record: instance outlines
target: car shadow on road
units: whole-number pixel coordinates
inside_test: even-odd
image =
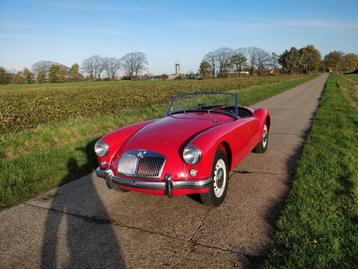
[[[112,228],[109,216],[92,180],[87,180],[84,187],[85,195],[74,197],[68,196],[65,192],[61,192],[61,188],[51,195],[51,204],[49,208],[45,223],[45,228],[42,245],[41,268],[126,268],[125,263],[122,253],[121,247],[116,235]],[[62,179],[60,186],[72,180],[74,174],[79,174],[81,170],[86,171],[94,164],[94,157],[91,153],[93,148],[94,140],[84,148],[77,149],[86,154],[87,162],[81,166],[74,157],[70,157],[67,163],[68,174]],[[86,207],[93,207],[101,217],[92,216],[88,216],[82,212],[76,212],[75,207],[80,203],[86,203]]]

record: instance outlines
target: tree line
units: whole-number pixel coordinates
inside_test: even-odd
[[[342,72],[352,72],[358,68],[358,55],[353,53],[344,54],[343,52],[335,51],[330,52],[322,58],[319,50],[312,45],[308,45],[300,48],[293,47],[278,54],[274,52],[270,53],[258,47],[252,47],[233,49],[225,47],[214,50],[206,54],[200,64],[199,71],[199,76],[202,78],[224,77],[240,75],[262,75],[278,73],[287,73],[291,74],[315,72],[319,71]],[[0,66],[0,84],[15,83],[21,84],[26,83],[43,83],[48,82],[52,83],[59,82],[87,80],[110,80],[119,79],[118,75],[120,70],[124,75],[121,79],[135,79],[145,70],[148,64],[147,58],[145,54],[141,52],[131,52],[120,58],[110,57],[103,57],[95,55],[83,60],[81,66],[76,63],[69,67],[59,63],[48,61],[39,61],[32,65],[32,69],[25,68],[21,71],[15,72],[9,72]],[[161,75],[162,79],[169,76]]]
[[[148,62],[145,54],[141,52],[133,52],[127,54],[120,58],[110,57],[102,57],[98,55],[95,55],[83,60],[81,66],[76,63],[69,67],[62,64],[50,61],[39,61],[32,65],[31,71],[26,66],[22,71],[14,72],[10,72],[0,66],[0,84],[17,83],[17,84],[32,83],[43,83],[48,82],[52,83],[61,82],[76,82],[82,80],[112,80],[117,79],[117,75],[120,70],[125,74],[124,79],[133,79],[139,76],[145,69],[148,64]]]
[[[322,59],[320,51],[312,45],[308,45],[298,49],[294,47],[279,54],[273,52],[270,53],[260,48],[256,47],[240,48],[235,50],[230,48],[223,47],[212,51],[206,54],[200,64],[199,73],[202,78],[225,77],[233,75],[249,74],[250,75],[261,75],[280,72],[293,74],[302,73],[307,73],[321,71],[325,71],[340,72],[338,71],[351,72],[358,68],[358,55],[353,53],[344,54],[344,53],[335,51],[329,53]]]

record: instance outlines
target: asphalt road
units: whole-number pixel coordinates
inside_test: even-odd
[[[272,238],[273,224],[289,190],[290,180],[306,134],[318,105],[322,90],[328,75],[324,74],[317,78],[255,105],[267,107],[272,115],[272,126],[268,151],[264,154],[251,154],[237,167],[231,177],[228,194],[225,203],[218,208],[210,209],[188,197],[167,198],[131,192],[125,193],[108,190],[104,181],[91,174],[18,206],[0,212],[0,268],[170,268],[212,268],[253,267],[259,263],[263,256],[272,246]]]

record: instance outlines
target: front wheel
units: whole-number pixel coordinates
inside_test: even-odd
[[[206,205],[211,207],[215,207],[220,205],[225,199],[228,187],[229,172],[228,167],[228,162],[226,157],[224,153],[220,150],[218,150],[215,156],[214,165],[213,163],[212,173],[213,181],[209,188],[209,192],[200,195],[201,201]]]
[[[268,127],[266,122],[263,128],[263,134],[262,138],[255,148],[254,147],[254,152],[257,153],[264,153],[266,150],[268,145],[269,133]]]

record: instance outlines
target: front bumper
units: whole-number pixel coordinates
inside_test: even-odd
[[[96,170],[96,175],[105,179],[109,188],[113,188],[114,185],[123,186],[141,189],[154,190],[163,190],[168,197],[171,197],[173,193],[173,190],[178,189],[188,189],[195,190],[209,187],[213,180],[211,177],[206,179],[201,180],[185,181],[174,181],[170,175],[166,175],[164,181],[151,181],[135,179],[130,179],[119,177],[114,175],[112,169],[101,170],[99,166]]]

